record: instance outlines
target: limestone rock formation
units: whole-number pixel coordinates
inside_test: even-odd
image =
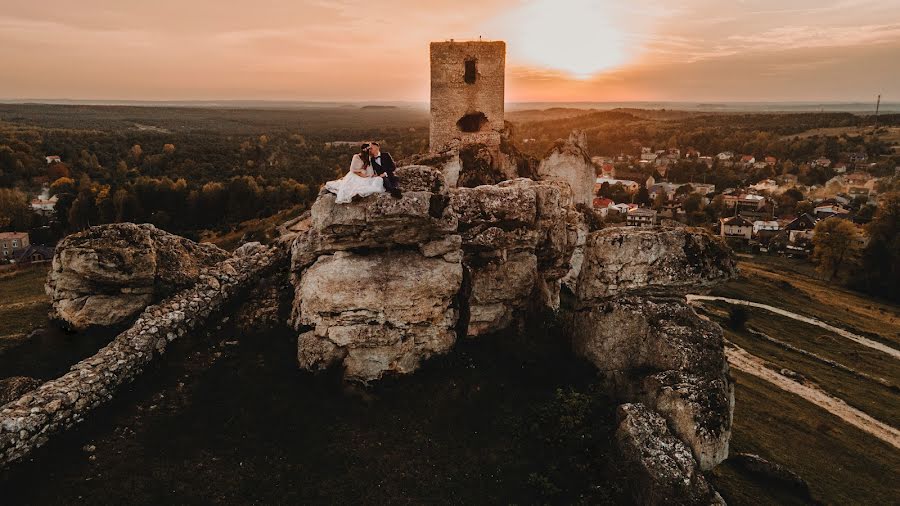
[[[733,410],[733,387],[729,379],[721,327],[698,317],[683,298],[684,291],[701,289],[726,280],[736,273],[733,256],[728,248],[716,238],[699,229],[650,229],[616,228],[591,233],[585,244],[583,264],[578,279],[569,324],[574,350],[592,362],[607,379],[613,392],[623,398],[641,401],[664,416],[677,434],[692,450],[702,470],[710,469],[727,457]]]
[[[297,292],[300,305],[296,325],[314,328],[300,336],[298,358],[311,369],[322,369],[338,359],[343,359],[345,378],[363,381],[375,380],[388,371],[407,373],[416,369],[422,359],[449,351],[456,339],[455,327],[459,316],[454,299],[462,283],[462,268],[459,258],[449,262],[440,256],[428,257],[417,251],[396,250],[367,254],[341,252],[321,256],[302,275]]]
[[[53,315],[69,328],[82,329],[95,325],[108,326],[122,323],[133,317],[150,304],[194,283],[203,267],[210,266],[228,257],[228,253],[211,244],[194,242],[179,236],[167,233],[149,224],[124,223],[96,226],[66,237],[57,246],[48,277],[46,289],[51,298]]]
[[[736,274],[735,262],[729,248],[717,238],[699,229],[687,228],[646,228],[614,227],[595,232],[586,241],[584,263],[578,282],[577,294],[580,301],[599,300],[627,292],[645,295],[662,294],[683,294],[690,291],[696,292],[728,280]]]
[[[572,188],[574,203],[578,204],[591,205],[593,200],[593,191],[596,178],[596,172],[586,150],[585,134],[574,131],[566,141],[559,140],[537,167],[537,177],[542,180],[566,182]]]
[[[616,434],[616,443],[624,464],[632,473],[631,487],[635,503],[651,505],[662,504],[725,504],[719,495],[709,485],[685,444],[669,432],[665,419],[642,404],[625,404],[618,407],[617,416],[619,425]]]
[[[320,369],[340,360],[347,378],[366,381],[380,377],[385,372],[411,372],[423,358],[450,350],[459,329],[473,336],[503,330],[519,320],[526,309],[535,306],[559,307],[559,280],[567,271],[577,234],[573,225],[579,215],[566,205],[572,201],[566,184],[518,179],[498,185],[448,189],[439,170],[415,166],[398,168],[404,192],[401,200],[379,194],[336,206],[333,196],[324,192],[312,207],[307,230],[297,234],[292,246],[292,279],[296,290],[291,322],[302,334],[298,341],[299,361],[304,368]]]

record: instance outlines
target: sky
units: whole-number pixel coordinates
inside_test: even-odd
[[[185,100],[428,101],[429,89],[428,42],[436,40],[482,38],[507,41],[506,102],[551,101],[872,101],[879,92],[885,101],[900,101],[900,0],[474,0],[264,0],[234,2],[230,0],[0,0],[0,99]]]

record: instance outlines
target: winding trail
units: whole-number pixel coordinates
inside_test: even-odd
[[[726,354],[730,365],[739,370],[757,377],[771,383],[781,389],[794,394],[822,408],[850,424],[882,440],[900,450],[900,430],[888,425],[849,405],[842,400],[833,396],[814,384],[808,382],[801,383],[780,374],[767,366],[764,360],[729,342],[726,348]]]
[[[795,313],[776,307],[760,303],[739,299],[735,299],[716,296],[694,295],[687,295],[688,302],[699,301],[720,301],[736,305],[740,305],[763,309],[776,314],[822,328],[867,347],[884,353],[896,359],[900,359],[900,351],[887,345],[828,324],[820,320]]]

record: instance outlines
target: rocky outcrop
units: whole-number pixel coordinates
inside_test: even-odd
[[[298,360],[309,369],[323,369],[338,360],[343,360],[345,378],[366,381],[378,378],[387,371],[406,373],[414,371],[422,360],[435,354],[446,353],[455,342],[458,317],[455,297],[462,283],[462,268],[459,257],[447,261],[441,254],[429,257],[418,251],[399,250],[366,254],[343,252],[320,256],[315,263],[303,272],[297,292],[300,303],[296,325],[313,329],[300,335],[298,346]]]
[[[52,315],[69,328],[79,330],[95,325],[106,326],[124,323],[142,311],[146,306],[194,283],[203,269],[227,258],[228,253],[211,244],[194,242],[179,236],[167,233],[149,224],[120,223],[93,227],[65,238],[57,246],[48,277],[46,289],[52,300]]]
[[[586,150],[586,143],[584,134],[580,132],[573,132],[567,140],[559,140],[537,167],[537,179],[552,181],[561,181],[567,183],[572,190],[573,199],[575,204],[591,205],[593,201],[594,186],[596,179],[596,171]]]
[[[381,377],[385,372],[409,373],[426,357],[449,351],[461,330],[471,337],[501,330],[521,320],[524,310],[538,306],[558,308],[559,279],[567,272],[577,234],[573,225],[579,214],[573,211],[567,185],[519,179],[496,185],[448,189],[439,171],[424,166],[398,168],[404,192],[399,200],[380,194],[337,206],[332,195],[323,193],[312,207],[308,230],[298,235],[292,246],[292,279],[296,290],[291,322],[301,334],[298,340],[298,360],[303,368],[318,370],[340,362],[346,378],[365,382]]]
[[[229,303],[235,295],[248,289],[262,276],[284,267],[285,253],[277,248],[267,248],[257,243],[243,246],[230,257],[211,267],[199,270],[194,285],[173,295],[156,305],[146,307],[130,328],[120,334],[96,354],[76,364],[63,376],[47,382],[0,407],[0,467],[19,459],[46,443],[51,436],[81,422],[89,411],[109,400],[117,390],[134,379],[156,358],[163,354],[171,342],[196,329]],[[120,244],[114,251],[124,250]]]
[[[699,229],[689,228],[647,228],[613,227],[592,234],[586,239],[584,264],[577,283],[577,295],[580,301],[595,301],[626,293],[639,294],[644,296],[661,295],[681,295],[711,287],[728,280],[736,275],[736,267],[730,248],[717,238]]]
[[[618,426],[615,437],[622,464],[630,471],[632,495],[636,504],[653,505],[665,504],[672,505],[687,505],[726,504],[707,482],[688,448],[683,442],[670,433],[664,418],[640,403],[620,405],[617,411]]]
[[[702,289],[728,279],[736,274],[733,255],[718,239],[699,229],[653,229],[613,228],[592,233],[586,240],[583,260],[569,317],[574,351],[592,362],[607,379],[614,393],[624,399],[642,402],[665,417],[675,433],[693,452],[702,470],[710,469],[727,457],[733,410],[733,387],[729,378],[721,327],[699,317],[685,301],[683,293]]]

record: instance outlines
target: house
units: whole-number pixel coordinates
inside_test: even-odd
[[[0,259],[12,259],[13,255],[18,251],[26,249],[30,244],[28,232],[0,232]]]
[[[864,196],[868,197],[870,193],[870,189],[863,187],[851,186],[848,191],[849,196],[852,198],[859,196]]]
[[[805,213],[798,217],[786,225],[785,225],[784,229],[788,231],[803,231],[812,230],[815,226],[818,220],[812,215],[808,213]]]
[[[841,162],[835,164],[833,168],[834,172],[838,174],[842,174],[846,173],[847,169],[848,168],[847,163]]]
[[[867,173],[863,172],[857,172],[844,176],[844,182],[851,186],[865,186],[866,183],[872,179],[872,176]]]
[[[645,208],[635,208],[630,210],[626,215],[626,225],[640,227],[655,225],[657,220],[657,211]]]
[[[52,260],[54,253],[54,248],[41,245],[30,244],[27,248],[19,250],[14,254],[12,259],[19,264],[25,264],[35,262],[44,262]]]
[[[832,162],[831,160],[825,157],[820,157],[813,162],[813,165],[825,168],[827,168],[831,166]]]
[[[777,162],[777,158],[776,158],[772,156],[766,156],[764,160],[765,164],[771,167],[775,166]]]
[[[50,156],[46,156],[45,158],[47,166],[53,163],[57,163],[61,162],[61,160],[60,156],[52,155]]]
[[[599,197],[594,197],[592,204],[593,209],[598,212],[601,216],[605,218],[608,214],[609,210],[615,203],[610,199]]]
[[[796,185],[798,182],[798,176],[793,174],[785,174],[780,177],[780,178],[783,185]]]
[[[838,205],[830,204],[828,205],[822,205],[814,208],[814,214],[816,218],[821,219],[833,216],[842,217],[849,217],[850,211]]]
[[[753,155],[742,155],[739,162],[745,166],[748,166],[753,164],[757,161]]]
[[[726,238],[736,238],[748,241],[751,239],[753,228],[753,223],[739,215],[720,219],[720,236]]]
[[[754,169],[763,169],[769,167],[769,165],[764,161],[758,161],[752,164]]]
[[[595,181],[595,188],[600,186],[604,183],[608,183],[610,186],[614,186],[616,184],[620,184],[624,187],[627,192],[633,193],[637,192],[640,186],[639,184],[633,181],[629,180],[618,179],[609,177],[598,177]]]
[[[622,203],[618,204],[613,204],[607,207],[611,210],[614,210],[619,213],[623,214],[627,214],[631,207],[629,204]]]
[[[866,162],[868,158],[866,153],[854,152],[856,153],[850,153],[848,157],[849,162],[854,164]]]
[[[42,190],[41,194],[31,201],[31,208],[35,213],[43,215],[48,215],[53,214],[58,198],[55,194],[52,198],[49,194],[49,187],[45,186]]]
[[[675,190],[681,185],[677,185],[665,182],[657,183],[648,188],[648,193],[651,200],[655,200],[659,195],[663,195],[666,200],[671,200],[674,196]]]
[[[696,159],[700,158],[701,154],[698,150],[692,147],[688,147],[684,153],[684,157],[688,159]]]
[[[657,154],[650,152],[645,152],[647,153],[642,153],[640,157],[641,161],[650,162],[657,160],[658,156]]]
[[[600,173],[601,171],[601,177],[615,178],[615,166],[611,163],[605,163],[601,165]]]
[[[758,191],[766,191],[773,192],[779,189],[779,185],[775,180],[771,179],[765,179],[755,184],[750,186],[751,189]]]
[[[729,161],[733,159],[734,157],[734,153],[730,151],[720,152],[716,157],[717,159],[721,161]]]
[[[753,236],[757,236],[761,232],[768,232],[777,231],[781,229],[781,228],[778,222],[773,220],[769,221],[758,220],[753,222],[752,226],[752,230]]]
[[[694,192],[704,196],[708,195],[715,192],[716,188],[714,184],[700,183],[690,182],[689,185],[693,188]]]

